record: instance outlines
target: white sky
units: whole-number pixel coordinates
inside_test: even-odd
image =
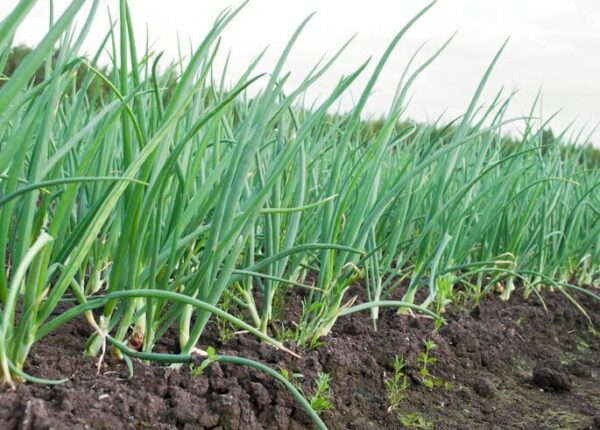
[[[413,97],[407,115],[418,120],[434,119],[445,111],[447,120],[463,113],[483,73],[499,47],[509,35],[510,41],[488,85],[484,100],[489,101],[501,86],[519,91],[509,112],[513,116],[528,113],[538,90],[542,88],[544,117],[563,109],[552,125],[558,130],[575,120],[574,132],[586,125],[590,131],[600,120],[600,0],[441,0],[415,25],[399,46],[380,79],[367,110],[373,116],[386,112],[407,60],[421,43],[428,42],[421,55],[424,59],[458,29],[458,34],[445,52],[418,80],[412,92]],[[420,0],[252,0],[224,33],[222,59],[231,48],[230,74],[232,81],[265,46],[270,48],[258,70],[269,71],[297,25],[312,11],[318,12],[305,30],[289,59],[287,68],[292,71],[292,82],[298,82],[324,53],[332,53],[356,32],[357,37],[333,69],[312,88],[311,97],[325,95],[337,82],[340,76],[350,72],[369,56],[378,57],[396,32],[427,2]],[[130,0],[139,45],[143,44],[147,27],[155,50],[165,50],[169,58],[177,55],[177,32],[185,47],[198,44],[219,12],[229,5],[240,4],[237,0],[194,1],[190,0]],[[35,43],[44,33],[47,23],[48,0],[41,0],[23,24],[17,36],[17,42]],[[103,0],[96,25],[85,48],[92,52],[107,31],[107,6],[116,11],[118,0]],[[4,16],[17,4],[17,0],[1,0],[0,17]],[[68,4],[68,0],[54,0],[59,12]],[[352,91],[357,97],[362,84]],[[599,143],[600,133],[595,133],[594,140]],[[353,102],[348,97],[345,107]]]

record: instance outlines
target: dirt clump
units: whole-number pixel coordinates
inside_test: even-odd
[[[548,389],[563,392],[570,391],[572,386],[571,380],[565,371],[561,363],[556,360],[542,360],[537,362],[533,370],[532,381],[533,379],[533,384],[543,389]]]

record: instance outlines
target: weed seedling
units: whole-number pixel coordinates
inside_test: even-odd
[[[420,414],[416,412],[404,415],[400,419],[403,426],[409,429],[421,429],[428,430],[433,428],[433,424],[428,420]]]
[[[283,324],[279,325],[273,325],[274,335],[275,339],[281,342],[289,341],[291,342],[295,340],[297,335],[295,330],[291,328],[283,326]]]
[[[424,343],[425,350],[418,356],[417,360],[421,366],[419,373],[421,375],[424,385],[429,388],[433,388],[436,384],[435,378],[432,377],[428,368],[433,365],[437,362],[437,359],[431,355],[431,351],[437,347],[435,343],[431,340],[426,340]]]
[[[303,378],[303,375],[299,373],[290,373],[287,369],[281,368],[280,367],[279,373],[288,381],[292,383],[297,386],[298,390],[300,388],[299,384],[295,383],[294,380],[301,379]]]
[[[218,331],[219,340],[221,344],[225,344],[235,336],[235,332],[230,323],[226,320],[217,316],[215,319]],[[232,313],[232,306],[231,294],[227,293],[223,297],[221,308],[227,312]]]
[[[313,410],[319,414],[325,411],[333,408],[332,397],[332,392],[330,386],[330,376],[326,373],[319,372],[317,375],[315,393],[308,399]],[[291,373],[286,369],[280,368],[279,372],[284,378],[295,386],[304,395],[302,388],[297,380],[303,378],[303,375],[298,373]]]
[[[396,356],[394,364],[394,374],[384,380],[388,399],[390,403],[388,410],[389,413],[397,410],[405,395],[404,393],[410,384],[408,378],[403,371],[406,365],[405,360],[403,356]]]
[[[310,403],[312,408],[319,414],[324,411],[329,410],[333,408],[332,397],[333,397],[332,392],[330,386],[330,378],[329,374],[319,372],[317,376],[316,385],[317,383],[316,391],[310,399]]]
[[[208,347],[206,351],[207,357],[201,362],[200,366],[190,365],[191,373],[193,377],[201,376],[207,367],[217,360],[216,353],[215,349],[212,347]]]

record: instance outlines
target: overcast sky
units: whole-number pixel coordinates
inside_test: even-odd
[[[464,111],[482,75],[499,47],[509,35],[510,40],[488,86],[483,99],[489,101],[500,87],[519,90],[509,114],[515,116],[527,113],[540,87],[543,95],[543,116],[548,116],[558,110],[563,109],[553,124],[557,130],[575,121],[574,131],[586,125],[590,131],[600,120],[600,0],[439,0],[437,5],[415,26],[401,43],[382,75],[367,111],[374,116],[386,111],[408,58],[424,42],[428,42],[421,54],[423,59],[457,30],[458,34],[444,53],[420,78],[414,87],[407,115],[418,120],[434,119],[443,113],[448,120]],[[357,37],[336,65],[311,91],[311,97],[325,95],[342,75],[350,72],[369,56],[379,56],[397,31],[428,2],[417,0],[252,0],[224,33],[222,57],[231,49],[231,78],[240,73],[254,56],[268,45],[268,51],[259,69],[268,71],[297,25],[311,12],[318,12],[307,27],[288,61],[288,68],[297,83],[324,53],[332,53],[355,33]],[[189,0],[132,0],[131,6],[140,44],[144,41],[147,26],[154,48],[174,58],[177,53],[177,33],[185,46],[198,44],[219,12],[227,6],[239,4],[236,0],[193,1]],[[42,36],[47,26],[48,0],[41,0],[18,32],[17,41],[32,44]],[[107,30],[107,6],[116,11],[118,0],[103,0],[96,26],[90,35],[86,49],[91,52]],[[4,16],[18,0],[1,0],[0,16]],[[63,9],[69,0],[54,0],[57,11]],[[353,102],[350,97],[345,100],[345,107]],[[600,133],[596,133],[594,139],[598,145]],[[356,87],[353,95],[358,96],[360,87]]]

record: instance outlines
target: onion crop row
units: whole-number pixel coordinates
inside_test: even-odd
[[[339,80],[333,91],[318,103],[304,106],[304,94],[343,53],[347,45],[315,66],[299,85],[291,88],[285,64],[310,17],[300,24],[269,75],[257,73],[260,54],[232,84],[226,70],[216,71],[220,35],[243,6],[223,12],[195,51],[168,66],[146,46],[141,55],[127,1],[119,1],[119,20],[90,59],[78,55],[99,3],[91,2],[90,14],[79,32],[72,32],[73,20],[86,1],[74,0],[13,74],[0,85],[0,246],[6,251],[0,270],[0,372],[5,383],[29,377],[21,371],[34,342],[81,313],[96,331],[84,348],[89,356],[101,354],[108,342],[124,359],[133,352],[151,361],[154,347],[170,326],[177,325],[182,357],[192,357],[212,314],[284,350],[270,326],[277,317],[278,299],[293,297],[292,289],[304,289],[303,313],[289,340],[306,346],[327,335],[339,317],[358,311],[369,311],[376,326],[379,308],[391,306],[439,317],[447,305],[460,298],[475,300],[499,287],[507,300],[519,280],[529,295],[549,286],[569,296],[569,287],[593,283],[598,278],[600,250],[600,172],[586,164],[585,153],[574,147],[565,152],[568,129],[551,141],[544,140],[546,125],[532,115],[512,120],[504,117],[512,96],[499,93],[490,105],[482,108],[480,96],[501,49],[479,84],[465,114],[448,125],[419,125],[401,121],[413,81],[440,55],[450,40],[428,59],[415,54],[402,74],[388,114],[376,131],[363,120],[364,108],[384,66],[405,33],[433,4],[425,8],[398,33],[376,64],[355,106],[348,112],[334,112],[334,106],[358,77],[366,73],[368,61]],[[35,0],[23,0],[0,24],[0,71],[11,53],[13,35]],[[511,146],[506,144],[501,131],[516,120],[525,131]],[[369,301],[356,305],[347,290],[360,282]],[[97,62],[105,49],[112,61],[108,76],[101,72]],[[45,71],[43,83],[33,84],[31,78],[41,66]],[[107,94],[87,92],[98,81],[108,88]],[[402,301],[390,299],[400,286],[406,287]],[[80,304],[68,311],[62,303],[72,297]],[[234,316],[223,305],[224,298],[235,304]],[[417,291],[426,290],[426,300],[417,303]]]

